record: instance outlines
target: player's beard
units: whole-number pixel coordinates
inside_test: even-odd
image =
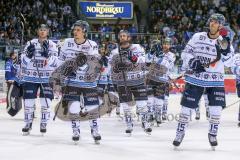
[[[120,42],[120,46],[123,48],[128,48],[130,45],[130,41],[127,40],[125,41]]]

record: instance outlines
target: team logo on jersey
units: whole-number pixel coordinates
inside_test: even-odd
[[[207,74],[205,74],[204,77],[204,79],[208,79],[209,75]]]
[[[212,77],[213,79],[217,79],[217,75],[215,74],[213,74]]]

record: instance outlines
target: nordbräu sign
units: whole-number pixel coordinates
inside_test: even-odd
[[[87,18],[100,19],[115,19],[119,18],[126,19],[132,19],[133,17],[133,3],[131,2],[100,2],[90,1],[92,2],[82,1],[84,2],[79,2],[82,14],[84,14]]]

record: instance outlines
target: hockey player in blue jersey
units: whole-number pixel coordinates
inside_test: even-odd
[[[15,66],[14,65],[16,62],[17,57],[17,53],[13,52],[12,53],[11,51],[10,56],[7,60],[5,64],[5,78],[7,86],[7,94],[8,96],[8,92],[11,85],[16,79],[16,74],[17,70]],[[7,102],[7,108],[8,106],[8,100]]]
[[[183,61],[183,68],[186,72],[185,73],[185,79],[186,83],[185,88],[181,101],[181,106],[182,106],[178,123],[176,136],[172,144],[176,147],[180,145],[185,135],[185,131],[188,124],[190,120],[191,112],[194,112],[194,109],[198,107],[199,101],[205,89],[208,97],[209,103],[209,124],[208,137],[210,145],[214,149],[218,144],[217,139],[217,135],[220,122],[221,112],[225,105],[224,77],[224,66],[230,67],[232,63],[233,58],[233,48],[231,47],[229,39],[221,32],[224,30],[223,26],[225,22],[225,17],[221,14],[216,13],[211,15],[208,21],[209,28],[209,32],[203,32],[195,33],[191,39],[190,39],[182,53],[181,57]]]
[[[36,104],[35,100],[37,96],[38,89],[40,89],[40,98],[41,112],[40,131],[43,135],[46,132],[47,123],[50,117],[50,105],[53,98],[53,92],[49,85],[49,77],[51,73],[57,66],[57,57],[54,55],[57,55],[57,51],[56,44],[52,41],[48,39],[49,28],[46,24],[41,24],[37,30],[38,38],[33,39],[27,42],[26,47],[25,45],[24,51],[21,57],[21,78],[23,90],[24,108],[24,117],[25,125],[22,129],[23,135],[28,135],[32,127],[33,120],[34,108]]]
[[[11,51],[10,56],[7,60],[5,64],[5,78],[7,85],[8,91],[10,86],[15,80],[16,78],[16,73],[17,71],[15,66],[14,68],[14,63],[15,65],[17,57],[17,53],[13,52],[12,53]]]

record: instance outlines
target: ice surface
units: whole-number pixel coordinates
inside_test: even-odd
[[[219,145],[215,151],[211,151],[207,137],[208,127],[208,123],[205,117],[205,109],[202,101],[201,114],[201,118],[199,122],[193,118],[188,128],[184,139],[180,147],[177,151],[173,150],[172,142],[175,136],[176,126],[177,122],[174,120],[163,124],[159,127],[153,127],[152,135],[146,135],[140,127],[140,123],[135,120],[133,133],[131,137],[125,136],[125,123],[117,118],[113,112],[111,117],[105,116],[100,119],[100,132],[102,136],[102,140],[100,145],[95,144],[90,134],[90,130],[88,122],[81,122],[81,138],[79,144],[75,146],[71,139],[72,132],[70,122],[64,122],[57,119],[54,121],[51,120],[48,126],[47,134],[42,137],[39,131],[40,126],[39,116],[39,106],[37,110],[37,117],[34,121],[33,128],[29,136],[22,136],[21,130],[24,125],[22,111],[15,117],[11,117],[6,113],[4,105],[0,104],[0,160],[71,160],[75,159],[92,160],[153,160],[164,159],[185,160],[189,159],[200,160],[206,159],[219,160],[224,160],[239,159],[240,147],[240,130],[237,126],[238,104],[231,106],[223,111],[221,125],[219,130],[218,139]],[[179,101],[181,95],[170,95],[169,104],[169,114],[176,115],[180,109]],[[227,104],[231,104],[239,99],[235,95],[227,95]]]

